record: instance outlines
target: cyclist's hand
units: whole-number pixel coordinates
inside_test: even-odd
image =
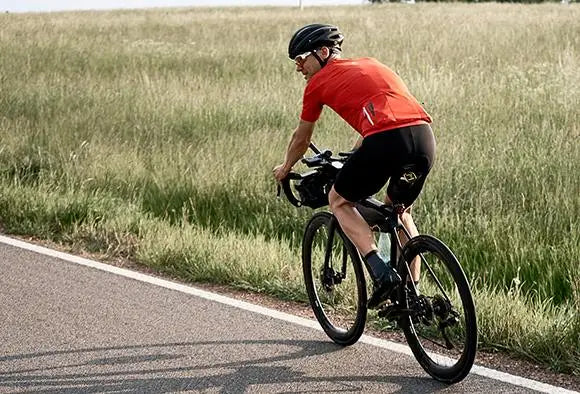
[[[290,171],[290,169],[286,169],[283,163],[273,168],[273,174],[275,178],[278,182],[281,182],[287,176]]]

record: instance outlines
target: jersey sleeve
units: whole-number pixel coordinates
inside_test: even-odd
[[[318,120],[323,109],[323,105],[320,100],[317,94],[317,90],[313,84],[309,83],[306,87],[304,92],[303,99],[303,104],[301,116],[300,115],[301,120],[309,122],[314,122]]]

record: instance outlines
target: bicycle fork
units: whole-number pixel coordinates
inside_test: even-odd
[[[343,240],[341,253],[342,257],[342,264],[341,271],[337,272],[333,269],[332,262],[332,256],[335,234],[337,231],[341,231],[336,217],[332,216],[329,223],[328,230],[328,236],[326,241],[324,265],[321,280],[325,288],[330,292],[335,284],[340,284],[346,277],[348,255],[347,248]]]

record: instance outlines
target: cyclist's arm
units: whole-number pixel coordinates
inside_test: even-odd
[[[289,172],[296,162],[301,159],[309,147],[315,123],[302,120],[300,120],[299,126],[295,129],[288,146],[283,167],[286,172]]]

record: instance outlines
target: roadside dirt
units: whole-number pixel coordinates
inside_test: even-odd
[[[185,284],[240,300],[263,306],[309,319],[316,319],[309,305],[305,303],[283,301],[271,296],[253,292],[239,290],[226,286],[203,283],[188,283],[178,278],[163,274],[149,268],[126,259],[107,259],[103,256],[87,253],[81,250],[73,250],[65,245],[52,242],[25,237],[16,237],[24,241],[68,253],[110,264],[118,267],[125,268]],[[570,375],[552,372],[547,367],[513,357],[504,353],[484,351],[480,350],[477,355],[476,364],[504,372],[551,384],[575,391],[580,390],[580,376]],[[398,333],[382,332],[367,326],[365,334],[405,344],[404,336]],[[10,237],[17,238],[11,234]]]

